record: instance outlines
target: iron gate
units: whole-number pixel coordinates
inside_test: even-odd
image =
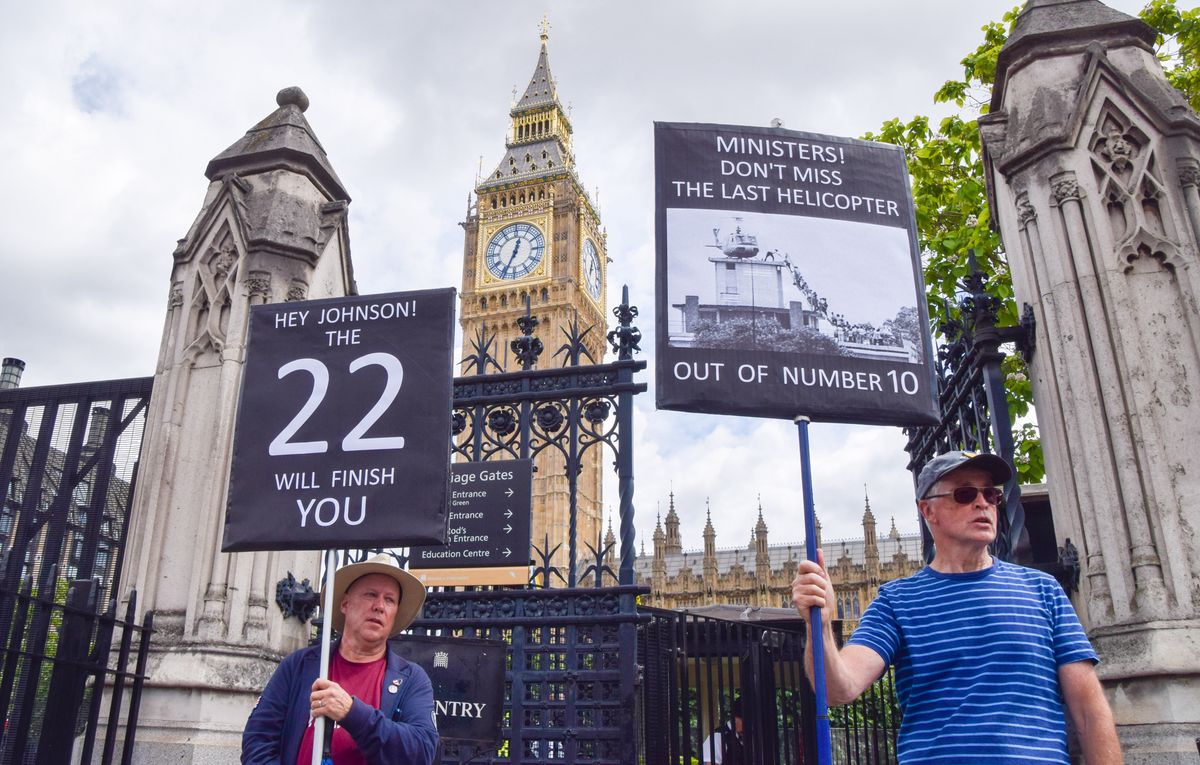
[[[632,396],[646,389],[632,377],[646,365],[631,359],[641,335],[631,323],[638,310],[625,302],[614,310],[620,325],[608,335],[619,360],[609,364],[580,366],[584,328],[564,327],[563,368],[533,369],[544,344],[532,334],[539,321],[528,313],[517,322],[523,333],[512,345],[522,370],[458,377],[454,382],[453,452],[466,461],[531,458],[551,450],[563,460],[570,501],[570,548],[565,576],[551,564],[552,550],[542,549],[528,589],[470,588],[429,592],[421,618],[411,628],[413,634],[502,640],[507,644],[502,741],[495,747],[445,740],[442,762],[484,764],[582,762],[615,765],[703,762],[701,747],[706,728],[726,718],[735,693],[746,699],[751,764],[814,762],[813,698],[803,672],[803,630],[731,622],[637,606],[637,598],[649,590],[634,585],[632,433]],[[585,453],[608,445],[619,479],[621,536],[618,565],[610,546],[585,541],[586,555],[576,549],[577,478]],[[835,711],[837,763],[892,763],[898,716],[888,678],[857,702]],[[465,364],[477,372],[495,366],[491,339],[481,332]],[[391,552],[404,564],[399,551],[346,551],[342,561],[362,560],[375,552]],[[311,589],[303,597],[306,610],[316,605]]]
[[[479,374],[454,378],[452,423],[452,454],[466,461],[533,459],[547,455],[561,461],[568,488],[568,563],[565,577],[551,563],[554,550],[538,549],[541,583],[547,587],[555,578],[572,588],[579,582],[578,479],[586,456],[607,446],[613,452],[618,481],[620,530],[619,569],[615,574],[620,585],[634,584],[634,561],[632,427],[633,395],[647,390],[646,384],[634,382],[634,374],[647,366],[631,357],[640,350],[641,333],[632,323],[639,311],[628,303],[628,286],[623,289],[623,303],[612,310],[619,324],[606,336],[618,358],[613,363],[581,365],[583,358],[591,359],[584,340],[594,327],[581,328],[576,321],[561,329],[565,341],[554,355],[563,359],[561,368],[535,369],[545,344],[533,334],[540,320],[530,314],[529,296],[525,296],[525,316],[516,320],[522,334],[510,344],[522,370],[485,374],[490,367],[499,369],[486,328],[473,340],[474,352],[462,363]],[[594,557],[599,554],[600,539],[585,541]]]
[[[509,645],[505,678],[505,717],[500,748],[481,751],[445,741],[444,763],[514,763],[590,762],[602,765],[637,763],[637,596],[647,591],[634,585],[632,430],[633,395],[647,390],[633,375],[647,365],[631,357],[639,349],[640,331],[631,324],[639,310],[629,305],[626,287],[622,304],[613,310],[619,324],[607,337],[618,359],[608,364],[580,364],[588,355],[583,341],[592,328],[564,326],[560,368],[535,369],[544,345],[533,333],[539,322],[529,311],[517,323],[523,334],[511,343],[520,371],[481,374],[497,366],[486,330],[474,339],[474,353],[463,363],[477,374],[454,379],[453,453],[466,461],[529,459],[551,453],[562,465],[567,484],[569,531],[565,573],[553,564],[554,549],[534,548],[537,559],[530,590],[500,589],[431,592],[413,631],[419,634],[504,640]],[[587,455],[607,447],[612,452],[619,485],[620,548],[618,557],[600,540],[584,540],[586,554],[578,548],[578,478]]]
[[[118,618],[113,588],[118,581],[152,377],[72,385],[0,390],[0,486],[4,500],[0,516],[0,637],[4,650],[0,673],[0,711],[5,717],[0,742],[0,763],[66,763],[74,751],[90,761],[94,751],[106,764],[114,758],[116,721],[122,715],[130,721],[126,744],[134,737],[144,658],[151,627],[149,615],[142,626],[134,624],[136,592],[130,597],[125,618]],[[104,706],[109,714],[106,739],[98,749],[94,738]]]
[[[596,763],[600,765],[625,765],[638,762],[636,746],[637,596],[646,590],[634,587],[606,587],[438,593],[427,597],[423,618],[414,625],[415,634],[500,639],[509,644],[505,680],[505,713],[501,746],[480,749],[446,741],[442,763]]]

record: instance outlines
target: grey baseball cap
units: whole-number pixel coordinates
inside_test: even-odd
[[[926,496],[935,483],[950,473],[960,468],[967,467],[983,470],[991,474],[994,484],[1001,485],[1007,482],[1013,475],[1013,471],[1007,462],[995,454],[959,451],[952,451],[937,456],[927,462],[920,472],[916,487],[916,497],[920,499]]]

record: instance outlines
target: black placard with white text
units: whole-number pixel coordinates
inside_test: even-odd
[[[254,306],[251,311],[242,389],[236,426],[222,551],[404,546],[445,542],[448,497],[452,360],[455,289],[440,289]]]
[[[927,316],[911,194],[902,150],[890,145],[782,129],[656,122],[656,398],[658,408],[737,415],[909,426],[935,424],[938,411]]]

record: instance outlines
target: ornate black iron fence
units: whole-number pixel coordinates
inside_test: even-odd
[[[479,592],[443,592],[429,595],[422,618],[412,628],[416,634],[505,640],[509,647],[505,679],[505,709],[501,746],[481,751],[474,747],[446,741],[442,763],[525,764],[588,762],[598,765],[625,765],[638,762],[636,744],[637,620],[636,597],[646,590],[634,586],[578,589],[498,590]]]
[[[530,584],[544,589],[431,593],[415,630],[425,634],[502,639],[508,644],[503,742],[499,750],[481,753],[448,743],[443,762],[513,763],[584,762],[616,765],[637,762],[634,709],[636,676],[636,597],[645,590],[634,587],[632,396],[647,389],[633,377],[646,363],[633,360],[641,334],[631,323],[639,311],[628,304],[628,288],[614,313],[619,325],[607,336],[618,360],[607,364],[581,364],[591,358],[584,341],[593,328],[563,327],[564,341],[555,356],[562,358],[560,368],[535,369],[545,344],[533,334],[539,322],[526,305],[526,315],[516,322],[523,335],[511,343],[521,371],[483,374],[495,365],[491,338],[481,332],[465,365],[477,374],[456,378],[454,386],[453,453],[464,460],[555,458],[542,464],[561,464],[567,487],[567,568],[565,575],[552,564],[553,551],[543,540]],[[587,455],[609,447],[619,483],[620,551],[616,573],[600,540],[584,540],[593,563],[582,571],[578,527],[580,475]],[[577,587],[585,577],[597,585],[589,590]],[[557,582],[568,585],[561,589],[546,589]]]
[[[612,363],[580,365],[583,359],[592,360],[584,342],[592,327],[580,328],[576,322],[562,329],[564,341],[555,355],[562,358],[561,368],[534,369],[545,344],[532,334],[540,321],[530,313],[526,298],[526,315],[516,321],[523,334],[512,342],[512,349],[522,368],[519,372],[484,373],[491,367],[499,368],[492,351],[493,338],[482,332],[474,341],[474,353],[464,361],[466,368],[480,373],[454,379],[453,453],[464,460],[533,459],[549,454],[562,464],[568,495],[568,562],[566,576],[550,563],[554,550],[539,549],[540,565],[532,583],[546,586],[557,580],[569,587],[578,586],[580,562],[578,524],[579,478],[586,456],[607,446],[612,450],[618,479],[620,531],[619,584],[634,584],[634,562],[632,429],[633,395],[646,391],[646,383],[633,382],[634,373],[645,369],[646,362],[633,360],[633,353],[639,351],[641,333],[632,323],[639,310],[628,304],[628,287],[624,288],[622,304],[613,310],[619,325],[607,335],[618,360]]]
[[[927,461],[937,454],[950,450],[994,452],[1013,464],[1014,443],[1005,387],[1005,375],[1000,367],[1006,355],[1000,348],[1007,343],[1014,343],[1019,352],[1027,356],[1032,353],[1033,331],[1033,311],[1027,306],[1020,327],[996,327],[999,300],[986,292],[984,276],[978,267],[973,252],[969,256],[971,272],[963,283],[964,294],[956,307],[947,306],[947,320],[938,329],[947,342],[938,349],[936,364],[941,418],[937,426],[906,429],[910,459],[908,467],[916,476]],[[1003,560],[1012,560],[1025,532],[1025,513],[1021,503],[1020,482],[1016,477],[1005,485],[1003,511],[999,515],[999,530],[992,551]],[[932,558],[932,539],[922,523],[923,545],[926,561]]]
[[[111,681],[110,722],[115,723],[127,679],[135,684],[125,713],[130,731],[135,729],[141,670],[127,671],[134,632],[142,630],[138,644],[144,646],[150,628],[133,625],[133,611],[118,621],[113,604],[99,614],[96,605],[113,603],[113,584],[118,580],[152,377],[70,385],[0,390],[0,589],[0,642],[5,652],[0,677],[0,708],[5,724],[0,743],[0,763],[65,762],[77,742],[91,759],[104,682]],[[116,752],[116,725],[111,724],[100,755],[109,763]],[[109,667],[113,630],[119,627],[122,633]]]

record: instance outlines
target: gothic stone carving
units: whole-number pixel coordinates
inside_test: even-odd
[[[286,301],[290,302],[297,301],[301,301],[306,299],[308,285],[299,279],[293,281],[287,292]]]
[[[1077,200],[1081,198],[1081,194],[1077,180],[1072,177],[1068,178],[1063,178],[1052,182],[1051,188],[1054,199],[1060,205],[1069,200]]]
[[[1022,194],[1016,199],[1017,213],[1019,225],[1023,228],[1027,226],[1031,221],[1035,221],[1037,217],[1036,211],[1026,194]]]

